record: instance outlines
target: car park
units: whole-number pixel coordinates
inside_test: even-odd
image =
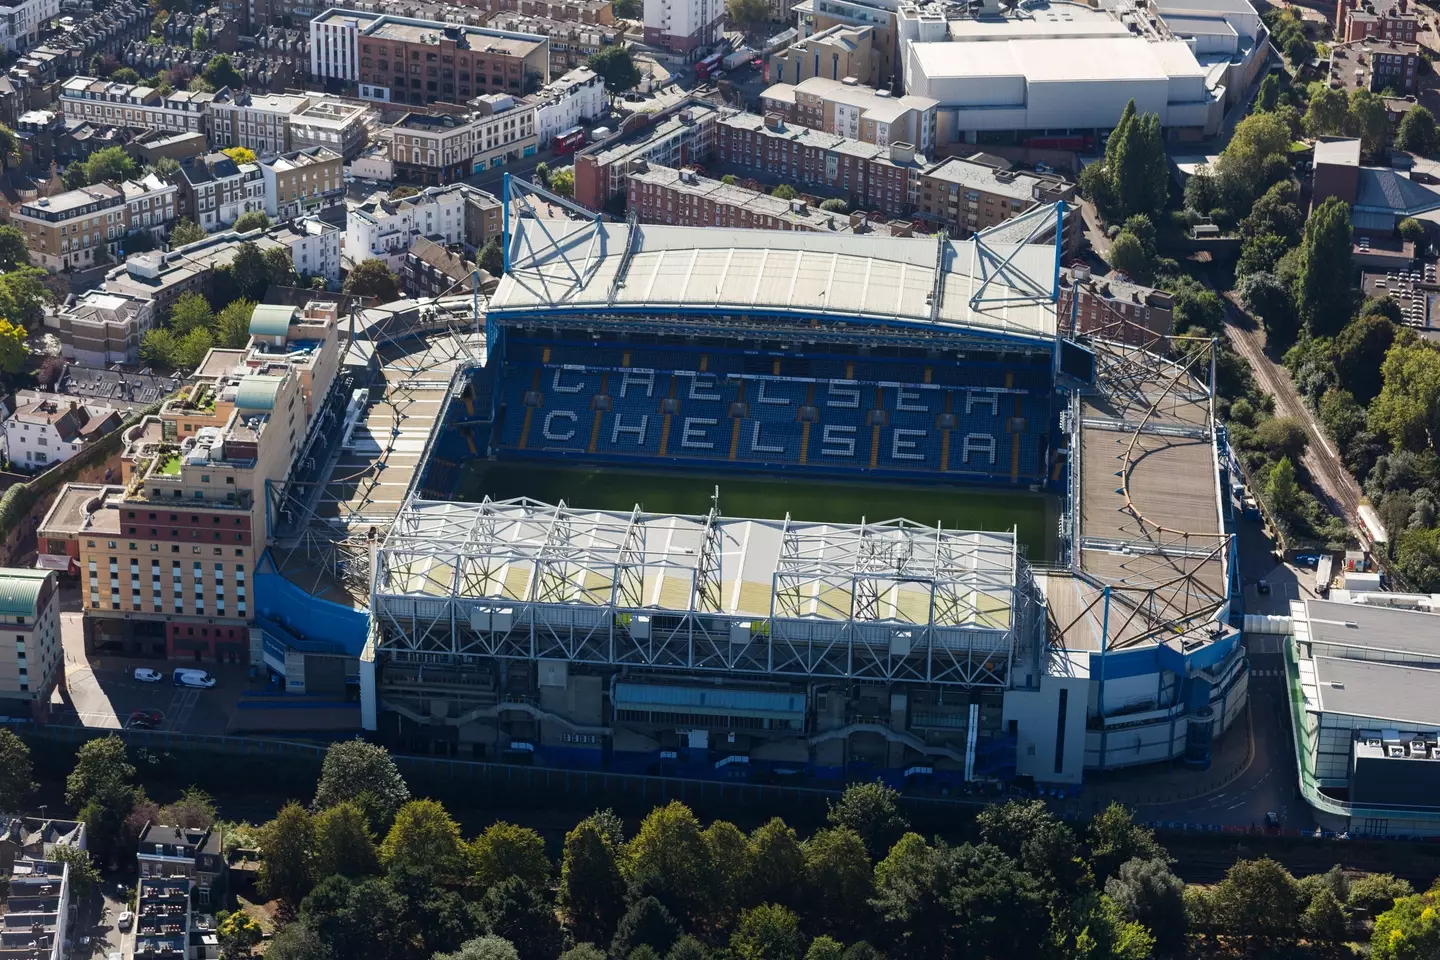
[[[133,675],[135,680],[139,682],[152,683],[159,683],[163,678],[163,674],[156,670],[148,668],[135,668]]]

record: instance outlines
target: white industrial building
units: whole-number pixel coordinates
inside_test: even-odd
[[[1038,132],[1085,135],[1112,128],[1131,99],[1140,111],[1158,113],[1162,126],[1209,134],[1217,131],[1223,114],[1224,90],[1207,87],[1207,72],[1183,41],[1151,41],[1136,36],[1000,39],[907,44],[907,92],[939,101],[937,142],[976,142],[985,132]]]
[[[1291,699],[1302,792],[1324,826],[1372,834],[1440,835],[1440,596],[1335,590],[1329,600],[1309,599],[1292,601],[1290,618],[1274,618],[1273,629],[1289,632],[1287,671],[1291,688],[1301,695]]]

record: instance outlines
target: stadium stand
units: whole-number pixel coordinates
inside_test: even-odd
[[[932,479],[942,476],[988,482],[1044,482],[1054,411],[1049,367],[982,360],[929,361],[892,358],[775,355],[668,344],[601,344],[577,340],[540,340],[511,335],[503,365],[493,364],[482,374],[499,380],[473,384],[473,394],[490,389],[497,400],[491,452],[500,457],[550,456],[611,461],[636,458],[672,462],[733,463],[749,469],[811,469],[823,472],[859,472]],[[476,455],[469,447],[474,435],[436,451],[442,462]],[[453,478],[442,470],[426,489],[453,489]]]

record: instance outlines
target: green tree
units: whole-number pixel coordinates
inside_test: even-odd
[[[1340,330],[1349,319],[1351,307],[1352,241],[1349,205],[1335,197],[1330,197],[1316,209],[1306,223],[1300,250],[1301,260],[1297,296],[1300,312],[1312,336],[1331,336]]]
[[[19,229],[11,225],[0,225],[0,271],[10,271],[22,266],[30,265],[31,261],[25,238]]]
[[[840,800],[829,805],[827,819],[832,826],[851,829],[859,836],[872,860],[885,856],[891,848],[909,829],[909,823],[899,809],[897,791],[878,780],[870,783],[853,784],[846,788]]]
[[[470,856],[473,867],[473,881],[479,889],[485,889],[516,876],[527,885],[542,888],[548,885],[552,867],[545,852],[544,840],[532,829],[500,821],[491,825],[470,846]],[[516,940],[517,948],[525,953],[524,947]]]
[[[827,935],[822,934],[814,939],[806,951],[804,960],[843,960],[844,954],[844,945]]]
[[[1283,180],[1269,188],[1254,204],[1249,213],[1239,224],[1239,232],[1247,239],[1258,236],[1275,235],[1285,239],[1287,247],[1295,245],[1301,238],[1305,217],[1300,205],[1298,189],[1292,180]]]
[[[18,373],[23,369],[28,355],[27,346],[27,333],[24,327],[15,324],[0,316],[0,371],[10,375]]]
[[[1135,823],[1132,812],[1120,803],[1112,801],[1105,809],[1093,817],[1088,826],[1086,837],[1093,869],[1098,881],[1103,883],[1125,863],[1134,859],[1168,861],[1168,854],[1155,838],[1154,832],[1148,827]]]
[[[805,913],[809,926],[845,935],[857,935],[869,929],[871,913],[870,902],[873,896],[873,869],[863,841],[855,831],[845,827],[818,830],[803,846],[809,900]]]
[[[499,936],[487,935],[466,942],[454,953],[440,953],[435,955],[433,960],[521,960],[520,955],[513,944]]]
[[[773,818],[753,832],[750,839],[751,898],[762,903],[778,904],[794,909],[799,907],[806,895],[805,883],[807,878],[804,854],[795,831],[778,818]]]
[[[819,208],[823,211],[843,214],[849,212],[849,204],[845,200],[838,198],[831,198],[823,201],[819,204]]]
[[[771,195],[777,199],[786,200],[791,200],[796,199],[799,195],[793,186],[786,184],[781,184],[771,189]]]
[[[635,901],[620,920],[609,951],[613,957],[629,957],[632,951],[639,947],[647,946],[659,955],[664,955],[675,941],[681,929],[672,915],[654,896],[646,896]]]
[[[209,302],[201,294],[194,292],[187,292],[180,295],[171,308],[169,322],[170,329],[182,336],[196,329],[208,329],[214,322]]]
[[[1281,83],[1279,73],[1268,73],[1260,85],[1256,102],[1256,109],[1263,111],[1273,111],[1276,107],[1281,89]]]
[[[241,960],[250,956],[254,947],[260,943],[263,937],[263,931],[261,925],[245,911],[237,909],[226,916],[219,924],[216,930],[222,960]]]
[[[67,844],[54,844],[49,847],[46,853],[46,860],[65,863],[69,866],[69,880],[73,893],[77,898],[84,899],[99,886],[101,878],[90,853],[86,850]],[[14,810],[18,808],[7,808]]]
[[[770,19],[770,8],[766,0],[726,0],[725,6],[726,12],[732,22],[743,30],[749,31]]]
[[[1264,422],[1255,430],[1254,439],[1258,445],[1273,454],[1297,460],[1302,457],[1308,445],[1309,438],[1303,422],[1295,417],[1274,417]]]
[[[1382,147],[1389,138],[1390,128],[1388,112],[1382,97],[1366,89],[1357,89],[1350,92],[1345,128],[1347,133],[1360,138],[1365,151],[1372,152]]]
[[[1229,143],[1214,166],[1220,193],[1236,214],[1247,214],[1256,197],[1260,196],[1273,184],[1290,176],[1288,153],[1292,133],[1282,118],[1275,113],[1255,113],[1238,122]]]
[[[806,942],[800,931],[797,916],[783,906],[775,904],[763,904],[742,912],[737,928],[730,938],[731,952],[737,960],[803,960]]]
[[[566,835],[562,859],[557,903],[575,940],[579,942],[608,943],[614,934],[616,924],[624,911],[625,884],[618,865],[616,847],[592,817],[581,821]]]
[[[342,291],[347,295],[375,299],[382,303],[393,301],[399,297],[399,280],[384,261],[374,258],[361,261],[347,275]]]
[[[83,163],[84,175],[87,185],[105,182],[117,182],[135,177],[139,171],[136,161],[119,146],[103,148],[90,155]]]
[[[375,872],[378,868],[378,853],[366,814],[356,802],[347,800],[318,812],[313,818],[315,874],[321,877],[340,875],[355,878]]]
[[[1294,303],[1289,290],[1272,272],[1258,272],[1245,275],[1237,287],[1242,307],[1260,320],[1265,330],[1267,343],[1284,345],[1292,342],[1298,331]]]
[[[159,815],[159,822],[188,829],[208,829],[217,822],[217,811],[212,798],[205,790],[192,786],[185,789],[178,800],[161,808]]]
[[[664,960],[711,960],[712,953],[707,946],[692,935],[686,934],[679,937],[671,947]]]
[[[1410,450],[1417,453],[1432,448],[1440,431],[1440,352],[1427,342],[1396,342],[1388,351],[1381,369],[1383,382],[1382,389],[1369,408],[1368,421],[1371,430],[1390,437],[1395,450]]]
[[[238,217],[233,226],[234,232],[243,233],[251,231],[268,229],[271,223],[267,214],[262,209],[243,213]],[[239,162],[254,162],[253,159],[249,161],[236,161]],[[231,148],[235,150],[240,150],[246,148]]]
[[[347,801],[354,802],[366,813],[372,830],[379,832],[388,829],[400,807],[410,799],[409,789],[389,753],[382,747],[357,738],[332,744],[327,750],[312,807],[318,811]]]
[[[198,51],[207,49],[209,42],[209,33],[202,27],[197,26],[192,33],[192,45],[193,49]]]
[[[563,931],[553,907],[538,889],[518,876],[513,876],[488,889],[479,906],[479,912],[485,927],[492,935],[500,936],[511,942],[525,960],[557,960],[564,943]]]
[[[203,72],[204,79],[215,91],[226,87],[237,89],[244,86],[244,78],[234,66],[230,56],[224,53],[220,53],[210,59]]]
[[[250,300],[240,299],[231,302],[216,315],[212,328],[218,346],[235,349],[246,346],[250,340],[249,325],[256,303]]]
[[[574,168],[568,167],[553,173],[550,178],[549,189],[554,193],[563,197],[574,197]]]
[[[1290,513],[1295,509],[1298,503],[1299,492],[1295,477],[1294,465],[1288,457],[1282,457],[1271,470],[1266,486],[1266,493],[1269,502],[1274,509],[1282,513]]]
[[[1241,938],[1247,945],[1256,940],[1270,948],[1295,941],[1300,933],[1300,918],[1303,906],[1295,879],[1280,865],[1267,857],[1256,860],[1241,860],[1232,865],[1225,878],[1213,891],[1212,899],[1218,925],[1230,935]]]
[[[606,953],[594,944],[589,942],[581,942],[567,950],[560,955],[560,960],[607,960]]]
[[[204,229],[192,221],[186,218],[179,218],[171,230],[170,241],[171,248],[174,249],[206,239],[208,235]]]
[[[1414,891],[1409,882],[1389,874],[1367,874],[1351,882],[1345,906],[1352,912],[1373,918],[1391,908],[1396,900],[1413,895]]]
[[[1396,148],[1408,152],[1427,156],[1440,150],[1440,135],[1433,113],[1425,107],[1417,105],[1408,110],[1399,125],[1394,144]]]
[[[1307,132],[1312,136],[1338,136],[1344,132],[1349,112],[1349,101],[1344,91],[1323,85],[1312,94],[1304,118],[1304,124]]]
[[[643,0],[617,0],[613,5],[615,17],[620,18],[634,20],[643,18]]]
[[[1137,859],[1124,861],[1105,884],[1105,893],[1128,919],[1138,922],[1154,934],[1158,951],[1165,955],[1182,955],[1185,948],[1186,916],[1184,897],[1184,883],[1172,873],[1166,858]]]
[[[1391,320],[1379,315],[1363,315],[1347,325],[1335,338],[1333,343],[1334,369],[1340,385],[1350,392],[1361,405],[1367,405],[1381,390],[1383,385],[1382,366],[1389,350],[1401,333],[1401,329]]]
[[[536,183],[543,187],[548,185],[550,170],[548,163],[542,161],[537,164],[532,173],[532,182]]]
[[[465,860],[464,844],[458,826],[439,802],[427,799],[409,801],[400,807],[380,849],[381,864],[388,869],[404,866],[432,870],[440,882],[451,883],[459,880]]]
[[[176,368],[177,338],[169,329],[157,328],[149,331],[142,338],[140,352],[142,360],[149,366],[168,371]]]
[[[292,905],[298,905],[309,892],[314,881],[313,860],[315,833],[313,819],[307,810],[292,801],[282,808],[274,819],[262,828],[260,846],[262,857],[259,882],[268,897],[282,900]]]
[[[19,139],[13,130],[4,124],[0,124],[0,172],[4,171],[11,163],[18,162],[21,156]]]
[[[21,265],[0,276],[0,316],[6,317],[14,324],[37,330],[42,323],[44,307],[52,298],[47,282],[50,278],[42,268]]]
[[[0,728],[0,810],[14,813],[24,810],[27,801],[38,785],[32,781],[33,769],[29,747],[8,727]]]
[[[1437,906],[1437,893],[1433,890],[1423,895],[1403,897],[1394,901],[1393,906],[1377,917],[1371,940],[1371,960],[1431,960],[1440,955],[1440,910]]]
[[[75,764],[66,781],[66,802],[73,807],[80,807],[96,798],[105,787],[115,783],[129,783],[136,771],[129,760],[124,742],[117,735],[112,735],[87,741],[77,751]]]
[[[717,883],[715,867],[698,823],[690,809],[676,800],[647,814],[629,847],[624,869],[633,897],[654,896],[674,914],[699,923],[713,904]]]
[[[1336,441],[1342,450],[1348,449],[1352,441],[1366,426],[1365,410],[1356,401],[1353,395],[1347,390],[1332,388],[1322,395],[1319,407],[1321,422],[1325,429]]]
[[[499,238],[491,237],[485,242],[478,255],[478,266],[494,277],[498,277],[504,274],[504,262],[503,253]]]
[[[1157,214],[1164,208],[1168,191],[1168,166],[1158,114],[1138,114],[1133,99],[1127,105],[1107,144],[1105,169],[1119,214],[1127,216],[1139,213]]]
[[[1327,888],[1322,888],[1313,897],[1301,916],[1301,929],[1308,940],[1327,944],[1333,947],[1345,941],[1348,929],[1348,919],[1343,908],[1333,892]]]
[[[1405,218],[1397,225],[1397,231],[1402,239],[1413,243],[1419,246],[1424,244],[1426,236],[1426,231],[1424,226],[1420,221],[1413,218]]]
[[[190,331],[177,339],[174,358],[176,369],[188,373],[200,367],[206,355],[214,346],[214,338],[208,329],[201,328]]]
[[[701,834],[714,867],[716,889],[715,918],[717,925],[728,928],[743,907],[754,905],[753,888],[751,883],[752,869],[750,841],[734,824],[727,821],[715,821]]]
[[[1151,258],[1147,256],[1142,243],[1135,235],[1123,229],[1113,240],[1109,252],[1109,260],[1114,269],[1128,275],[1138,282],[1145,283],[1150,280],[1152,272]]]
[[[239,297],[257,301],[262,301],[270,283],[270,267],[263,254],[254,242],[246,241],[240,244],[230,265],[231,277]]]
[[[1379,316],[1389,320],[1395,325],[1402,325],[1404,321],[1403,311],[1397,301],[1388,294],[1382,296],[1367,298],[1363,303],[1358,313],[1359,317]]]
[[[263,256],[267,273],[268,282],[270,286],[292,287],[299,286],[300,279],[294,267],[292,256],[289,250],[284,247],[273,247],[264,251]]]
[[[299,922],[288,924],[278,930],[267,945],[264,957],[268,960],[334,960],[333,953],[308,923]]]
[[[613,95],[622,94],[636,86],[641,80],[640,72],[627,45],[623,44],[613,44],[588,57],[587,64],[603,81],[607,92]]]

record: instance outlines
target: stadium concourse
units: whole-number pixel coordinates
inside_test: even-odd
[[[362,507],[332,481],[289,544],[290,562],[370,586],[359,678],[363,725],[399,748],[448,756],[708,778],[791,777],[818,784],[874,775],[913,789],[975,788],[1020,778],[1074,790],[1087,770],[1180,758],[1199,765],[1245,703],[1245,666],[1234,628],[1231,518],[1213,427],[1208,345],[1151,336],[1070,336],[1075,323],[1057,314],[1059,205],[994,238],[885,240],[613,223],[572,208],[567,219],[544,219],[534,207],[507,220],[506,274],[489,303],[425,302],[369,328],[421,354],[447,343],[444,362],[386,379],[384,398],[425,389],[415,420],[393,414],[380,461],[347,474],[382,478]],[[722,478],[708,508],[691,513],[646,512],[638,506],[493,496],[462,483],[477,463],[598,471],[766,478],[795,502],[772,516],[729,516]],[[1031,558],[1014,529],[958,530],[893,517],[807,517],[806,484],[844,482],[863,504],[867,490],[949,491],[959,501],[982,484],[988,498],[1049,496],[1060,505],[1056,554]]]

